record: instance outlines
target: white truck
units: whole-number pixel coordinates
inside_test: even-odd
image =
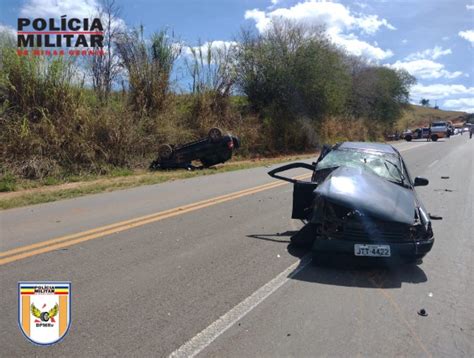
[[[449,128],[448,127],[448,123],[443,121],[436,121],[438,122],[433,122],[430,127],[430,136],[432,141],[436,141],[440,138],[444,138],[448,136],[448,132]]]

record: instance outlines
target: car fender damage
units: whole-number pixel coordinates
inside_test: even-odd
[[[335,204],[356,210],[365,215],[384,220],[408,224],[413,224],[414,218],[415,204],[413,196],[410,190],[388,181],[361,168],[343,167],[339,167],[330,174],[323,183],[320,184],[315,191],[316,200],[326,200]]]

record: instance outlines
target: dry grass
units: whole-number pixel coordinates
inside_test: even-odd
[[[41,186],[8,193],[0,193],[0,209],[8,209],[23,206],[49,202],[91,194],[111,191],[135,187],[143,185],[151,185],[173,180],[190,178],[198,176],[215,174],[223,172],[238,170],[270,165],[284,162],[302,159],[314,158],[317,153],[257,159],[233,161],[217,166],[216,168],[192,171],[177,170],[169,171],[147,172],[143,170],[137,170],[132,173],[125,171],[123,176],[105,177],[98,179],[91,177],[89,181],[63,183],[58,185],[46,186]]]
[[[433,108],[426,107],[415,105],[411,105],[409,109],[404,111],[403,116],[397,122],[396,128],[401,131],[402,131],[408,128],[416,128],[429,126],[430,122],[437,120],[450,120],[452,121],[467,114],[465,112],[437,110]]]

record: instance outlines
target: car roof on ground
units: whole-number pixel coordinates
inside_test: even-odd
[[[396,150],[391,146],[391,145],[383,143],[367,142],[344,142],[340,144],[339,149],[350,149],[364,151],[375,151],[390,154],[397,154]]]

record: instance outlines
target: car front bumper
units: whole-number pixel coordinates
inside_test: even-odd
[[[369,241],[358,241],[339,239],[319,239],[315,240],[312,247],[312,251],[316,253],[333,253],[349,255],[356,257],[354,253],[354,245],[357,244],[380,245],[389,245],[391,254],[390,258],[413,259],[419,259],[425,256],[431,249],[434,243],[434,238],[429,238],[431,239],[413,242],[391,242]]]

